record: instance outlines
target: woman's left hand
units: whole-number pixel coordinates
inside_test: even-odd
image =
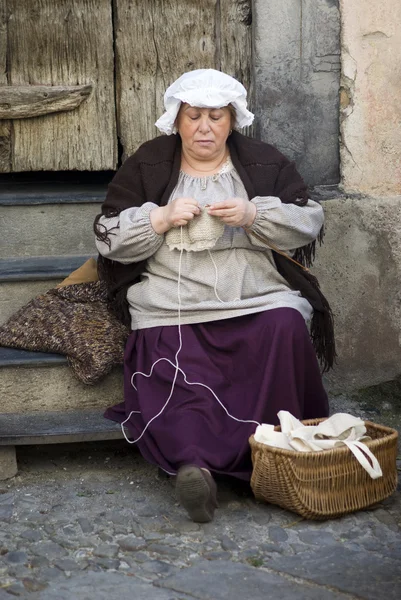
[[[252,202],[239,197],[234,197],[218,203],[214,204],[208,208],[208,214],[219,218],[226,224],[232,227],[241,227],[239,226],[249,227],[252,225],[255,219],[257,210],[256,205]]]

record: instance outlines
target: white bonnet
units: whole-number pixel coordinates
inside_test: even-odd
[[[174,125],[181,103],[185,102],[192,106],[203,108],[221,108],[232,104],[236,112],[236,119],[235,128],[242,128],[252,124],[254,116],[247,108],[247,92],[244,86],[234,78],[222,72],[212,69],[199,69],[182,74],[164,93],[164,103],[166,111],[155,124],[160,131],[169,135],[177,132]]]

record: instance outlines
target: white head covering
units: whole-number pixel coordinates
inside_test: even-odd
[[[254,116],[247,108],[247,92],[243,85],[232,77],[222,72],[212,69],[199,69],[182,74],[164,93],[164,103],[166,111],[155,123],[159,130],[168,135],[177,132],[174,125],[181,103],[185,102],[192,106],[203,108],[221,108],[231,104],[235,107],[236,115],[235,128],[242,128],[252,124]]]

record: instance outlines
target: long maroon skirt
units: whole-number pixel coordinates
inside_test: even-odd
[[[182,348],[178,358],[180,368],[185,372],[188,382],[198,382],[210,387],[230,414],[238,419],[277,424],[277,412],[285,409],[298,418],[317,418],[328,416],[328,399],[322,383],[319,367],[304,319],[297,310],[289,308],[279,308],[245,316],[200,324],[181,326]],[[194,464],[216,473],[231,475],[249,481],[252,471],[249,438],[256,428],[256,424],[238,422],[228,416],[211,392],[203,386],[186,384],[183,375],[179,371],[171,399],[161,415],[153,421],[137,444],[144,458],[172,475],[184,464]],[[175,373],[175,367],[163,360],[155,366],[151,377],[136,375],[131,382],[133,373],[137,371],[149,374],[153,363],[164,356],[174,362],[179,345],[178,326],[165,326],[134,331],[129,336],[125,352],[125,402],[106,410],[105,417],[121,423],[135,410],[125,425],[132,440],[139,437],[147,424],[162,408],[168,398]]]

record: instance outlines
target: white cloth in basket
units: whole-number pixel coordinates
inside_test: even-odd
[[[366,433],[366,428],[364,423],[361,419],[345,413],[338,413],[314,426],[306,426],[287,411],[280,411],[278,415],[280,422],[281,432],[274,431],[274,425],[262,424],[257,427],[254,435],[255,441],[283,449],[304,452],[328,450],[343,445],[347,446],[361,465],[370,475],[374,479],[382,476],[382,470],[375,456],[363,442],[371,439]]]

